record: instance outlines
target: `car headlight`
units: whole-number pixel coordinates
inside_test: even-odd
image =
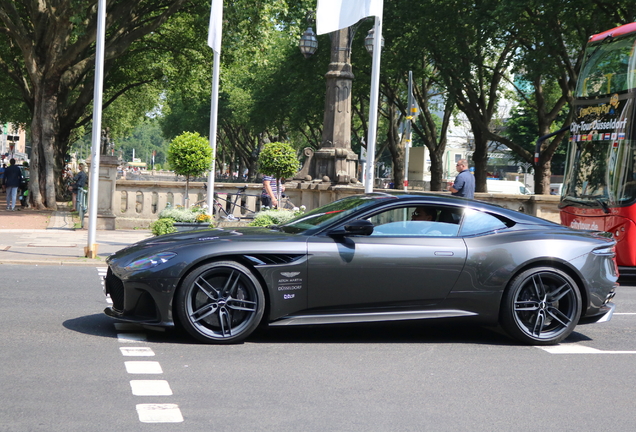
[[[156,266],[164,263],[176,256],[177,254],[173,252],[162,252],[153,255],[136,260],[131,263],[125,267],[128,270],[145,270]]]

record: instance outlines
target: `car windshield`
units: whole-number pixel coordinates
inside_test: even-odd
[[[344,218],[353,213],[370,206],[376,204],[378,199],[396,199],[392,196],[379,196],[359,195],[341,199],[325,206],[315,209],[279,226],[282,231],[290,233],[304,233],[309,234],[320,230],[324,227]]]
[[[596,141],[578,142],[570,146],[569,161],[566,172],[565,186],[562,196],[564,200],[594,207],[598,207],[601,201],[614,203],[618,205],[625,205],[636,201],[636,142],[629,140],[610,141]]]
[[[632,61],[635,38],[634,34],[621,38],[612,39],[588,46],[586,54],[587,60],[580,74],[576,91],[576,97],[597,97],[614,93],[619,93],[635,87],[635,77],[634,62]]]

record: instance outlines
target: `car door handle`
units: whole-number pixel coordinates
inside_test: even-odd
[[[436,256],[454,256],[454,253],[451,251],[435,251],[434,254]]]

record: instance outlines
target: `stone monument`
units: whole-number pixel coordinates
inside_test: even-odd
[[[331,33],[331,62],[326,76],[326,94],[323,129],[321,145],[319,150],[305,149],[306,160],[304,166],[294,179],[299,180],[307,180],[309,175],[312,179],[321,179],[340,184],[348,184],[353,180],[357,180],[357,165],[358,155],[351,150],[351,90],[354,77],[351,67],[350,59],[351,53],[350,42],[355,32],[356,27],[350,27]]]

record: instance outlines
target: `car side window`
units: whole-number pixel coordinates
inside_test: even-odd
[[[399,236],[419,237],[424,236],[428,237],[443,236],[457,236],[459,226],[457,222],[445,221],[438,221],[438,210],[433,207],[429,208],[433,211],[429,214],[434,219],[422,220],[418,220],[418,215],[425,207],[403,207],[386,211],[371,216],[367,219],[374,224],[374,230],[371,236],[388,236],[392,237]]]
[[[410,219],[410,213],[408,208],[395,208],[393,209],[387,210],[372,216],[369,219],[374,225],[376,227],[387,224],[406,221]]]
[[[466,209],[464,213],[464,218],[459,236],[466,236],[482,234],[503,229],[507,227],[505,223],[496,217],[487,213],[471,209]]]

